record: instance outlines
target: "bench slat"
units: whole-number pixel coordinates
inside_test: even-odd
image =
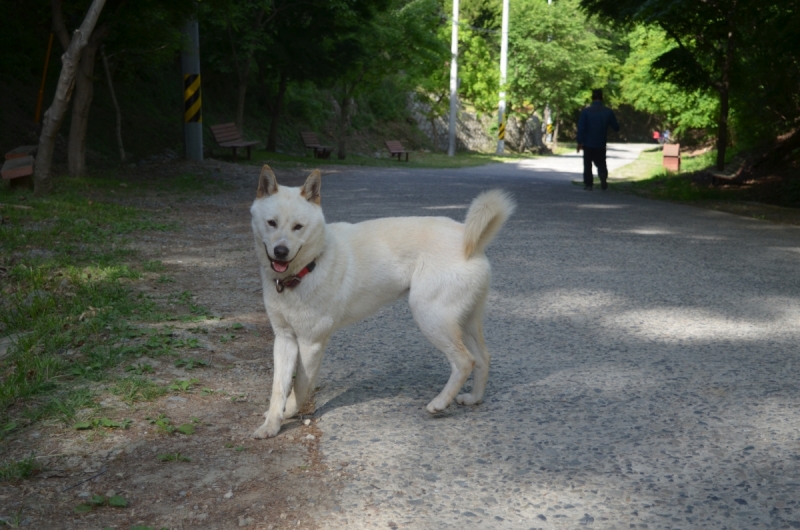
[[[408,160],[409,151],[405,149],[400,141],[385,141],[385,144],[390,153],[390,157],[397,156],[399,162],[401,159],[401,157],[404,153],[406,156],[405,158],[407,162]]]
[[[9,160],[34,155],[38,148],[37,144],[18,147],[5,153],[5,160]]]
[[[233,160],[236,162],[237,148],[247,148],[248,160],[250,157],[250,148],[260,143],[259,141],[246,141],[234,123],[224,123],[226,124],[211,125],[210,128],[215,141],[220,147],[233,149]]]
[[[305,147],[314,150],[314,157],[326,159],[330,156],[332,149],[330,146],[322,145],[316,133],[312,132],[300,132],[300,135]]]
[[[3,179],[12,179],[32,175],[34,168],[34,158],[31,156],[24,156],[26,157],[13,158],[4,162],[0,171]]]

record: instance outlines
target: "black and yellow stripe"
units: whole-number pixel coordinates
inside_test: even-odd
[[[506,126],[505,122],[504,122],[499,125],[498,132],[498,139],[500,140],[504,140]]]
[[[201,83],[200,74],[184,74],[184,109],[185,107],[184,120],[186,123],[195,122],[202,122],[201,97],[200,85]]]

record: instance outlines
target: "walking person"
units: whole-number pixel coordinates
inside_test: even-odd
[[[611,127],[614,131],[619,131],[620,127],[613,111],[603,105],[602,89],[593,89],[592,94],[592,104],[581,111],[578,123],[577,140],[577,152],[584,151],[583,157],[584,169],[583,175],[584,183],[584,190],[591,191],[593,187],[592,164],[596,165],[601,185],[601,189],[605,191],[608,187],[607,181],[608,173],[606,158],[607,129]]]

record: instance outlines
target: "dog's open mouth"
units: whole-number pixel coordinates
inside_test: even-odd
[[[270,263],[273,270],[279,273],[282,273],[288,270],[291,261],[282,261],[274,260],[270,257]]]

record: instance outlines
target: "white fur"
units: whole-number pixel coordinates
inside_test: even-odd
[[[414,320],[430,342],[445,354],[451,366],[451,376],[441,393],[427,405],[427,411],[434,413],[444,410],[454,399],[463,406],[481,403],[488,378],[490,356],[483,341],[482,314],[490,282],[490,265],[483,250],[514,209],[514,203],[507,194],[498,190],[484,192],[473,201],[464,224],[442,217],[409,217],[376,219],[355,224],[343,223],[326,224],[320,205],[320,175],[313,172],[302,188],[280,187],[268,167],[264,166],[259,182],[258,196],[251,208],[256,254],[259,260],[265,307],[274,331],[274,379],[269,411],[265,413],[266,421],[253,435],[259,438],[273,437],[278,433],[283,419],[294,416],[309,397],[314,386],[325,348],[333,331],[362,319],[407,293]],[[278,292],[274,280],[296,274],[312,261],[316,261],[316,268],[295,287]],[[271,267],[267,249],[273,259],[276,245],[288,248],[291,262],[287,271],[279,274]],[[472,392],[456,396],[474,369]]]

